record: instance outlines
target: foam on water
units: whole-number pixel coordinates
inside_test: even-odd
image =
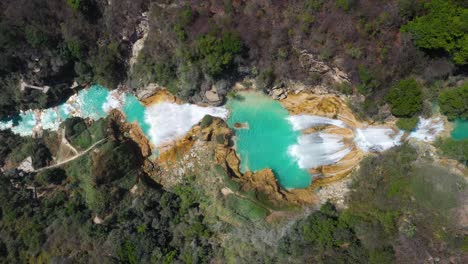
[[[148,133],[152,142],[157,146],[168,143],[183,136],[206,115],[209,115],[226,119],[228,116],[228,109],[221,107],[205,107],[189,104],[159,103],[146,108],[145,113],[145,122],[149,124],[150,126]]]
[[[294,130],[298,131],[301,130],[313,127],[325,125],[334,125],[340,127],[346,127],[346,125],[343,121],[335,119],[313,115],[308,115],[302,114],[300,115],[296,115],[290,116],[289,115],[288,120],[291,124]]]
[[[54,131],[58,129],[61,122],[65,121],[61,119],[58,112],[59,110],[56,108],[51,108],[49,109],[43,110],[41,113],[40,121],[40,125],[41,125],[43,129],[50,130]]]
[[[103,110],[108,113],[112,110],[115,109],[119,109],[122,107],[123,97],[121,93],[117,90],[112,90],[114,91],[109,92],[106,98],[106,100],[102,107]]]
[[[355,138],[354,140],[357,146],[362,150],[366,152],[372,151],[379,152],[386,150],[397,145],[401,144],[401,139],[403,135],[403,131],[396,132],[389,128],[368,127],[363,129],[355,129]]]
[[[297,160],[300,168],[306,169],[315,168],[336,163],[349,153],[350,153],[351,149],[346,147],[341,136],[323,133],[318,132],[318,133],[307,134],[299,136],[297,144],[293,145],[288,148],[288,153]]]
[[[33,134],[33,130],[36,125],[36,117],[33,111],[29,110],[20,114],[20,119],[17,125],[13,126],[14,122],[12,121],[10,122],[11,126],[10,128],[13,133],[23,136],[29,136]]]
[[[409,136],[409,138],[414,138],[423,141],[427,142],[431,142],[435,140],[438,135],[444,130],[444,121],[439,117],[431,118],[427,119],[420,117],[418,124],[415,130],[416,131],[411,132]]]
[[[77,114],[84,118],[90,118],[96,120],[107,116],[107,112],[105,111],[103,106],[107,102],[109,91],[105,88],[101,86],[97,85],[92,85],[89,89],[81,90],[78,94],[76,102]]]

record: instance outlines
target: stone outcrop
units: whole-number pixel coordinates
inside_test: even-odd
[[[346,73],[341,70],[337,67],[330,66],[318,58],[318,56],[303,50],[299,58],[299,61],[303,69],[308,72],[321,74],[324,78],[326,82],[331,83],[335,83],[340,84],[345,82],[349,82],[349,78]]]
[[[147,91],[147,93],[142,93],[138,95],[143,105],[148,106],[162,102],[175,103],[179,104],[183,102],[182,101],[174,95],[172,94],[164,88],[156,85],[157,84],[153,84],[149,86],[144,90],[142,91]]]
[[[267,197],[269,201],[279,205],[289,204],[296,205],[311,204],[317,201],[316,197],[313,190],[309,189],[299,189],[287,190],[281,187],[278,182],[275,175],[271,169],[264,169],[256,172],[252,172],[248,171],[241,176],[240,181],[242,185],[242,189],[246,191],[254,189],[256,193],[260,193]]]
[[[131,139],[138,145],[141,152],[142,157],[149,157],[155,148],[148,139],[143,132],[138,124],[134,123],[127,123],[123,113],[117,110],[112,110],[109,115],[117,126],[120,134],[123,134]]]

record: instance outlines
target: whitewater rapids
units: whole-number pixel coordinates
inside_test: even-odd
[[[183,136],[196,124],[201,121],[205,115],[209,115],[225,119],[228,117],[229,113],[227,109],[223,107],[202,107],[197,105],[191,104],[159,103],[146,108],[145,113],[145,122],[150,125],[149,134],[151,141],[156,146],[169,143],[174,140]]]

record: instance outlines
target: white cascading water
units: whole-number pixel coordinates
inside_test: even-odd
[[[347,155],[351,150],[351,148],[345,146],[342,136],[318,132],[310,134],[300,135],[297,143],[289,147],[288,150],[289,155],[297,160],[300,168],[305,169],[317,168],[321,166],[333,164],[337,162]],[[313,127],[324,125],[333,125],[339,127],[346,127],[345,123],[340,120],[332,119],[324,117],[312,115],[294,115],[287,118],[293,129],[293,130],[298,131]]]
[[[120,109],[122,106],[122,102],[124,101],[123,97],[123,93],[122,93],[117,90],[113,90],[107,95],[106,102],[102,105],[102,109],[106,112],[109,112],[114,109]]]
[[[354,140],[357,146],[362,150],[366,152],[372,151],[376,152],[380,152],[401,144],[401,138],[403,135],[403,131],[396,132],[389,128],[367,127],[369,128],[357,129],[355,131],[355,136]]]
[[[168,143],[183,136],[191,129],[193,125],[197,124],[205,115],[209,115],[225,119],[228,117],[229,113],[227,109],[223,107],[203,107],[191,104],[161,103],[147,107],[145,111],[145,122],[150,124],[149,134],[152,142],[157,146]]]
[[[320,116],[312,115],[307,115],[304,114],[300,115],[295,115],[288,117],[288,120],[291,124],[294,130],[298,131],[301,130],[313,127],[324,125],[332,125],[343,128],[347,126],[346,125],[343,121]]]
[[[426,119],[421,117],[416,128],[416,130],[410,133],[409,138],[412,138],[423,141],[428,142],[434,141],[439,134],[444,130],[444,121],[439,117],[432,118]]]
[[[318,132],[299,136],[297,144],[290,146],[288,150],[289,154],[297,160],[300,168],[305,169],[316,168],[325,165],[334,164],[346,156],[351,150],[351,148],[346,147],[341,136],[323,133]]]

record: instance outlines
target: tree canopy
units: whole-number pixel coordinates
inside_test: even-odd
[[[398,84],[393,87],[387,95],[387,99],[390,104],[392,114],[399,117],[411,117],[422,109],[423,99],[421,90],[421,86],[416,80],[412,78],[407,78],[409,79],[404,79],[398,82]]]
[[[444,114],[451,120],[458,118],[468,119],[468,83],[467,83],[457,88],[443,91],[442,91],[439,97],[440,108],[443,114]]]
[[[427,11],[426,15],[418,17],[411,21],[406,25],[402,27],[402,31],[411,33],[414,38],[416,45],[421,48],[432,50],[444,50],[452,56],[455,63],[462,65],[468,63],[468,8],[461,7],[451,0],[433,0],[425,4]]]

